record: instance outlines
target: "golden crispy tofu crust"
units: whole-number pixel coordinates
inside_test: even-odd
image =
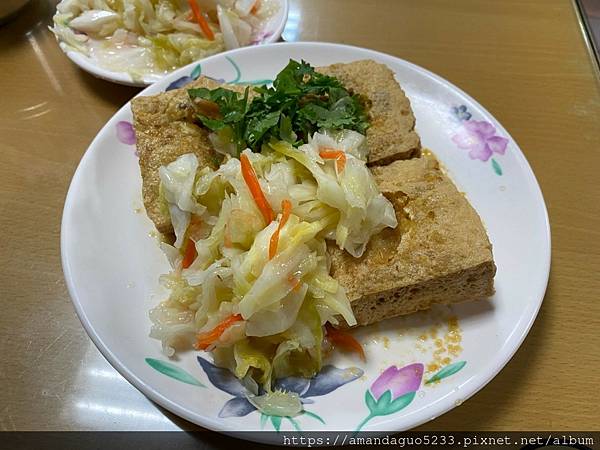
[[[206,130],[194,123],[194,107],[187,93],[187,89],[203,87],[213,90],[219,86],[242,93],[246,86],[221,84],[207,77],[201,77],[189,85],[153,96],[137,97],[132,100],[132,109],[140,159],[140,166],[143,183],[143,200],[147,213],[161,233],[171,233],[172,229],[167,211],[160,198],[158,168],[172,161],[182,154],[193,153],[198,156],[201,165],[213,166],[216,156],[208,140]],[[384,165],[396,160],[414,157],[420,154],[420,139],[414,129],[415,119],[408,99],[395,79],[393,72],[384,65],[370,60],[363,60],[350,63],[317,68],[319,72],[337,77],[349,90],[363,96],[369,104],[369,118],[371,126],[366,132],[369,150],[368,165]]]
[[[168,164],[184,154],[193,153],[198,157],[200,167],[208,166],[216,169],[216,155],[208,139],[208,131],[194,123],[194,108],[186,89],[203,87],[213,89],[221,85],[208,77],[202,77],[182,89],[176,89],[153,96],[136,97],[131,101],[142,182],[142,192],[144,205],[148,215],[160,233],[168,234],[173,232],[168,211],[163,203],[159,193],[160,181],[158,169],[162,166]],[[243,92],[246,87],[237,85],[227,85],[228,89]]]
[[[420,156],[421,145],[419,137],[415,130],[415,118],[412,111],[409,100],[396,80],[393,72],[386,66],[371,60],[362,60],[344,64],[336,64],[316,69],[320,72],[338,78],[347,89],[363,96],[367,99],[370,105],[369,112],[370,126],[366,133],[369,150],[368,165],[385,165],[397,160]]]
[[[394,205],[400,225],[395,229],[387,229],[372,238],[363,257],[356,259],[330,243],[328,247],[332,262],[332,274],[346,290],[359,325],[365,325],[391,317],[426,309],[436,303],[457,303],[493,295],[493,280],[496,269],[493,259],[491,245],[479,216],[442,170],[434,156],[428,153],[422,154],[420,140],[414,128],[415,119],[408,100],[389,68],[373,61],[358,61],[318,68],[320,72],[337,77],[349,89],[368,99],[371,126],[366,133],[370,152],[368,162],[380,189]],[[246,87],[237,85],[220,85],[212,79],[202,77],[190,85],[154,96],[134,98],[132,105],[143,186],[143,199],[148,215],[162,234],[173,233],[169,215],[159,193],[160,182],[158,169],[186,153],[196,154],[201,166],[216,167],[216,156],[208,140],[207,131],[194,123],[194,109],[186,90],[193,87],[215,88],[219,86],[242,92]]]
[[[346,290],[359,325],[365,325],[388,318],[430,308],[435,303],[449,304],[488,297],[494,293],[493,280],[496,269],[489,240],[480,218],[464,196],[441,170],[437,161],[432,155],[396,162],[386,166],[371,168],[381,192],[394,204],[399,224],[396,229],[387,229],[372,238],[362,258],[355,258],[331,244],[328,249],[332,259],[332,274]]]

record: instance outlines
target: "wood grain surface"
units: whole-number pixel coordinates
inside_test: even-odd
[[[469,401],[421,427],[430,430],[599,430],[600,316],[600,83],[572,2],[565,0],[428,0],[292,0],[289,21],[283,36],[285,40],[331,41],[366,47],[395,55],[427,68],[459,86],[483,104],[509,131],[527,156],[545,195],[552,228],[552,271],[544,304],[528,338],[503,371]],[[0,385],[0,430],[131,429],[194,429],[193,425],[177,418],[145,399],[107,364],[86,335],[69,300],[61,270],[59,237],[62,208],[70,179],[84,151],[101,127],[137,90],[98,80],[76,68],[63,54],[47,29],[56,2],[35,0],[14,21],[0,27],[0,225],[0,290],[3,308],[0,318]]]

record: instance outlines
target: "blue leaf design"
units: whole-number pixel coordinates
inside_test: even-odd
[[[277,379],[273,388],[296,393],[301,396],[308,388],[310,383],[310,379],[299,377],[287,377],[285,378]]]
[[[373,397],[368,389],[365,393],[365,402],[370,411],[369,415],[362,420],[356,428],[355,431],[354,436],[372,419],[377,416],[382,416],[392,414],[397,412],[409,405],[413,400],[416,394],[414,391],[397,398],[392,401],[392,392],[388,390],[376,400]]]
[[[184,77],[179,78],[168,85],[165,91],[169,91],[175,89],[181,88],[189,83],[194,80],[194,79],[188,76],[184,76]]]
[[[449,365],[443,368],[424,383],[426,384],[430,384],[441,380],[445,378],[454,374],[462,369],[466,365],[466,361],[460,361]]]
[[[233,67],[236,73],[236,77],[231,81],[229,82],[232,84],[238,83],[240,81],[241,77],[241,72],[238,65],[236,63],[233,59],[227,56],[226,57],[226,58],[230,63]]]
[[[386,414],[392,414],[399,411],[409,405],[413,400],[417,392],[410,392],[398,398],[397,398],[390,403],[387,408]]]
[[[236,397],[244,397],[249,393],[241,383],[229,370],[217,367],[211,363],[199,356],[197,358],[199,363],[205,372],[210,382],[219,389]]]
[[[231,417],[240,417],[245,416],[250,413],[257,409],[245,398],[240,397],[236,397],[231,399],[225,403],[218,415],[218,417],[224,418]]]
[[[269,416],[261,412],[260,423],[261,429],[264,429],[264,426],[269,418]]]
[[[373,397],[370,391],[368,389],[365,393],[365,402],[370,412],[373,414],[377,407],[377,402]]]
[[[205,75],[205,78],[207,78],[220,84],[222,84],[226,82],[226,80],[222,78],[216,78],[209,76]]]
[[[195,80],[200,77],[200,76],[202,72],[202,68],[201,64],[198,64],[193,70],[190,75],[190,77],[194,80]]]
[[[361,377],[365,373],[361,369],[354,367],[343,369],[336,368],[335,366],[329,365],[323,367],[320,373],[312,379],[311,378],[308,390],[301,396],[308,397],[321,396],[329,393],[344,385]]]
[[[379,409],[386,410],[389,406],[391,402],[392,398],[392,393],[390,390],[386,390],[377,400],[377,409]]]
[[[496,174],[501,176],[503,173],[502,169],[499,163],[493,158],[491,160],[493,169]]]
[[[258,85],[268,85],[273,83],[273,80],[269,79],[257,79],[255,80],[241,81],[235,84],[239,84]]]
[[[282,417],[278,416],[270,416],[270,419],[273,426],[278,433],[280,430],[281,425]]]
[[[323,424],[325,424],[325,422],[320,416],[315,413],[310,412],[310,411],[305,410],[300,414],[302,415],[306,415],[313,418],[317,420]]]
[[[157,359],[151,358],[145,358],[145,362],[154,369],[163,374],[177,380],[185,383],[202,387],[207,387],[203,384],[193,376],[184,370],[169,362],[163,361]]]

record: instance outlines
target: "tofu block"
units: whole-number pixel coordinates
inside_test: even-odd
[[[193,106],[187,93],[187,89],[203,87],[210,89],[222,87],[242,93],[246,86],[222,84],[208,77],[201,78],[183,87],[152,96],[137,97],[131,100],[143,186],[143,200],[148,216],[155,224],[158,231],[164,234],[173,233],[167,209],[160,201],[158,168],[171,162],[181,155],[192,152],[198,156],[201,168],[206,165],[213,167],[217,157],[209,142],[207,130],[195,124]],[[366,134],[370,151],[368,165],[384,165],[396,160],[414,157],[420,154],[420,139],[414,129],[415,119],[408,99],[394,77],[394,73],[384,65],[368,60],[317,68],[319,72],[337,77],[349,90],[365,97],[369,104],[369,117],[371,125]]]
[[[332,260],[332,274],[345,288],[359,325],[366,325],[388,318],[427,309],[436,303],[449,304],[480,299],[494,294],[493,281],[496,269],[493,259],[491,245],[480,218],[464,196],[441,170],[434,156],[426,154],[419,158],[395,162],[386,166],[371,168],[382,193],[394,204],[399,224],[396,229],[387,229],[372,238],[362,258],[355,258],[330,243],[329,250]]]
[[[369,111],[370,127],[366,133],[369,150],[368,165],[385,165],[400,159],[407,159],[419,156],[421,148],[420,139],[415,130],[415,118],[412,111],[409,100],[395,78],[394,72],[384,65],[371,60],[363,60],[345,64],[336,64],[316,69],[322,73],[336,77],[349,90],[365,97],[370,104]]]
[[[159,194],[160,179],[158,168],[168,164],[184,154],[193,153],[198,156],[200,167],[208,166],[216,169],[216,155],[208,139],[208,131],[194,123],[194,109],[186,89],[203,87],[211,89],[221,86],[218,82],[206,77],[202,77],[183,88],[172,90],[153,96],[136,97],[131,101],[142,182],[142,191],[144,206],[149,217],[154,223],[158,231],[163,234],[169,234],[173,232],[168,210],[162,203]],[[242,93],[245,87],[231,84],[228,88]]]

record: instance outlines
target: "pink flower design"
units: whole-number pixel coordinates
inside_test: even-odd
[[[365,403],[370,413],[355,427],[355,433],[359,432],[370,420],[377,416],[383,416],[396,413],[409,405],[414,399],[423,379],[424,365],[420,363],[415,363],[402,367],[390,366],[375,380],[369,389],[365,391]],[[437,382],[458,372],[466,365],[466,361],[459,361],[443,368],[428,380],[425,384]]]
[[[116,132],[118,140],[122,143],[128,145],[133,145],[136,143],[136,139],[135,132],[131,123],[127,121],[119,121],[116,125]]]
[[[401,410],[410,404],[413,400],[417,391],[421,385],[424,369],[423,363],[415,363],[399,368],[396,366],[390,366],[374,381],[369,390],[365,391],[365,402],[369,412],[368,416],[360,422],[355,431],[358,432],[374,417],[387,415],[395,413]]]
[[[392,395],[392,401],[408,393],[417,391],[421,383],[424,369],[423,364],[415,363],[404,367],[400,369],[395,366],[391,366],[382,373],[373,383],[370,390],[376,400],[380,399],[383,394],[387,391],[391,391]]]
[[[496,128],[491,123],[484,121],[469,120],[463,122],[463,125],[457,134],[451,138],[456,143],[459,148],[469,150],[469,155],[471,159],[479,159],[487,162],[493,153],[504,154],[508,143],[508,139],[496,135]]]

